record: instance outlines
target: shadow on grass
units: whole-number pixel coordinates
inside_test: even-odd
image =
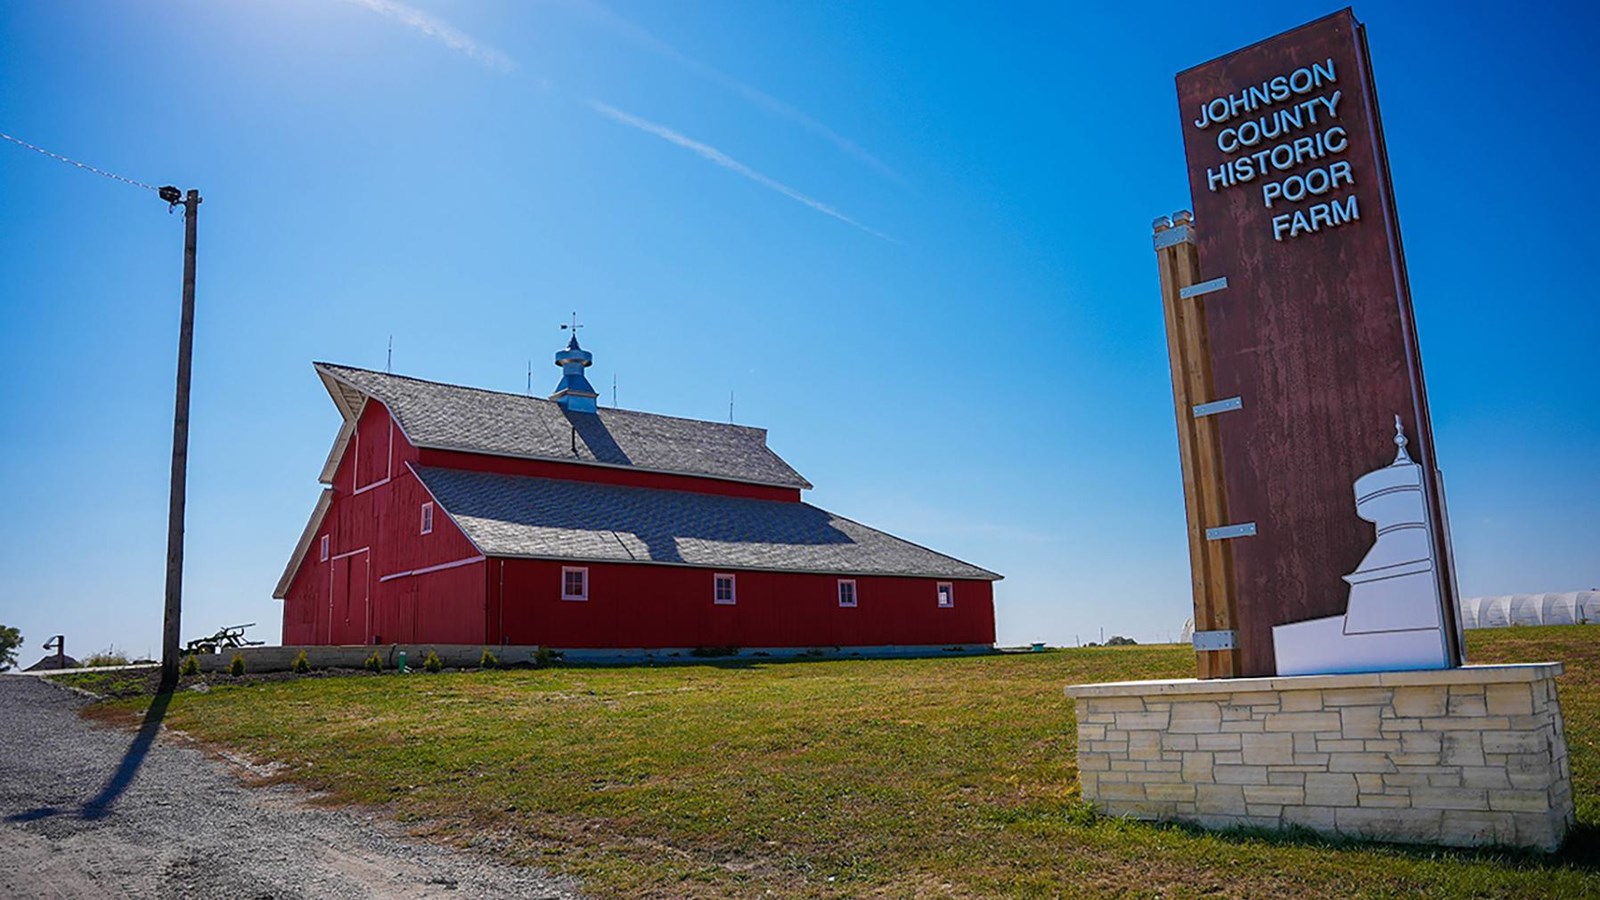
[[[124,753],[117,767],[96,795],[85,802],[78,812],[79,819],[98,820],[108,816],[116,802],[133,782],[158,734],[172,697],[171,693],[163,692],[154,696],[138,731]],[[4,821],[16,823],[36,821],[69,812],[57,807],[43,807],[9,816]]]
[[[1280,831],[1263,828],[1239,828],[1224,830],[1209,830],[1194,824],[1179,822],[1148,823],[1158,828],[1179,831],[1196,836],[1207,836],[1238,843],[1263,843],[1272,845],[1343,850],[1379,849],[1410,858],[1435,860],[1445,857],[1464,862],[1489,862],[1521,868],[1568,868],[1600,873],[1600,827],[1587,823],[1579,823],[1571,829],[1561,849],[1551,854],[1520,847],[1490,846],[1474,848],[1368,841],[1324,835],[1306,828],[1296,827]],[[1100,817],[1100,821],[1117,821],[1106,817]]]

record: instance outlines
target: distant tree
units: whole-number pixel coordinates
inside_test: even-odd
[[[1106,641],[1105,646],[1127,646],[1136,645],[1137,643],[1134,639],[1118,635],[1110,638]]]
[[[21,645],[23,640],[20,630],[14,627],[0,625],[0,673],[8,670],[17,663],[16,651]]]

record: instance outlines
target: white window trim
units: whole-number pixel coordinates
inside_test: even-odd
[[[320,537],[319,545],[320,561],[328,561],[330,554],[330,536],[325,534]]]
[[[714,605],[737,605],[737,585],[735,573],[715,573],[713,581],[713,599]],[[720,598],[718,588],[722,579],[727,579],[730,589],[728,599]]]
[[[952,582],[937,582],[936,589],[937,604],[939,608],[953,608],[955,604],[954,587]]]
[[[588,567],[581,567],[563,566],[561,574],[561,599],[565,601],[571,601],[586,602],[589,598]],[[569,573],[581,573],[583,582],[583,591],[581,595],[569,594],[567,588],[567,577]]]
[[[431,533],[433,529],[434,509],[434,502],[426,502],[421,505],[420,534],[426,535]]]
[[[837,592],[839,600],[839,606],[842,608],[857,608],[859,604],[859,594],[856,580],[852,579],[839,579],[837,583]],[[848,584],[850,587],[850,595],[851,599],[847,602],[844,598],[844,586]]]

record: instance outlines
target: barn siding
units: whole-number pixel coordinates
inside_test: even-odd
[[[991,582],[955,579],[955,607],[937,607],[936,579],[855,575],[860,605],[853,609],[838,606],[836,576],[795,573],[736,571],[737,603],[728,607],[713,604],[713,569],[635,564],[589,564],[589,601],[560,600],[561,569],[573,562],[494,558],[487,569],[491,642],[572,648],[737,647],[810,647],[896,645],[989,644],[995,640]]]
[[[418,457],[380,402],[370,401],[362,413],[355,437],[347,444],[334,474],[330,507],[285,595],[284,643],[355,644],[416,639],[477,644],[485,639],[483,563],[394,578],[384,577],[477,557],[479,552],[442,509],[435,508],[432,533],[421,535],[421,506],[432,499],[406,464]],[[320,536],[330,535],[330,560],[320,560]]]

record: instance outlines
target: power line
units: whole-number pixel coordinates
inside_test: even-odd
[[[113,173],[109,172],[40,147],[0,131],[0,137],[6,140],[56,160],[113,180],[154,192],[160,193],[159,189],[148,184]]]

